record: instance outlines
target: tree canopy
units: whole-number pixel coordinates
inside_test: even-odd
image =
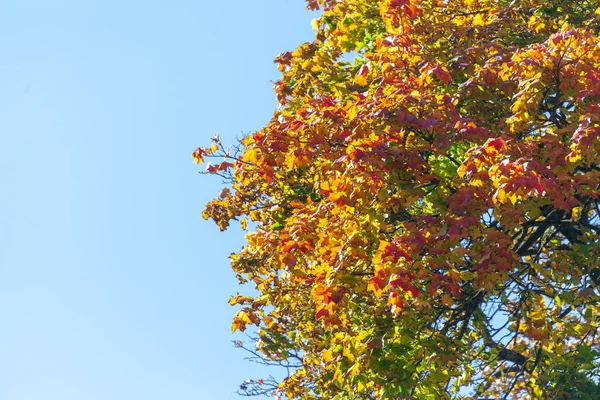
[[[266,360],[294,365],[288,378],[268,384],[260,378],[244,386],[248,394],[272,391],[275,396],[292,399],[442,399],[447,398],[600,399],[599,285],[600,281],[600,8],[595,0],[308,0],[308,8],[322,12],[313,22],[315,39],[275,58],[282,77],[273,85],[280,106],[266,126],[229,148],[216,136],[211,146],[198,148],[193,155],[197,164],[213,157],[205,172],[223,177],[226,184],[220,195],[206,206],[203,216],[214,220],[223,231],[235,220],[246,230],[247,243],[230,261],[239,281],[256,289],[255,296],[234,295],[229,303],[240,306],[231,326],[234,331],[253,326],[257,333],[255,352]]]

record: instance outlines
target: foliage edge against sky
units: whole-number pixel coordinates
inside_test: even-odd
[[[217,136],[209,147],[200,147],[192,154],[197,164],[211,158],[205,172],[222,177],[228,184],[202,215],[214,220],[223,231],[235,220],[247,231],[245,248],[231,256],[231,264],[240,282],[254,285],[258,296],[234,295],[230,304],[240,306],[232,325],[234,332],[253,324],[259,333],[255,351],[267,360],[296,366],[282,382],[256,380],[243,387],[247,394],[268,393],[292,399],[433,399],[472,396],[524,399],[598,398],[600,368],[598,335],[600,190],[600,7],[587,1],[410,0],[308,0],[308,9],[322,9],[322,15],[313,21],[316,39],[275,57],[282,78],[273,85],[280,106],[267,126],[242,139],[238,146],[227,147]]]

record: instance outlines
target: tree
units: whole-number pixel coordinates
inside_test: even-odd
[[[218,198],[208,204],[202,216],[213,219],[223,231],[236,219],[244,230],[251,219],[246,246],[230,260],[240,282],[254,284],[257,296],[234,295],[230,303],[241,306],[232,323],[234,332],[253,324],[258,335],[255,353],[270,361],[297,364],[290,376],[273,386],[275,394],[289,399],[441,399],[445,398],[600,399],[599,289],[600,279],[600,10],[596,2],[583,0],[308,0],[308,8],[323,10],[314,22],[315,39],[275,58],[282,75],[274,87],[280,106],[266,127],[242,139],[238,147],[226,149],[217,137],[211,147],[199,148],[192,154],[197,164],[212,156],[219,160],[205,169],[228,182]],[[263,381],[253,381],[255,390]]]

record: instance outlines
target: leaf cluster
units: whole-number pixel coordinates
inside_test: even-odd
[[[282,75],[274,87],[280,106],[266,126],[242,139],[237,149],[226,149],[217,136],[210,147],[197,149],[193,156],[197,164],[212,156],[219,160],[205,171],[222,177],[228,185],[202,214],[225,229],[236,219],[247,232],[247,245],[231,257],[231,265],[241,283],[253,284],[257,296],[234,296],[230,304],[240,306],[231,329],[242,331],[253,325],[257,333],[253,355],[263,362],[286,366],[288,376],[280,381],[261,379],[245,384],[246,394],[268,394],[291,399],[441,399],[445,398],[590,399],[600,398],[599,290],[600,271],[600,9],[595,2],[575,0],[449,0],[309,0],[307,8],[323,10],[314,23],[315,39],[275,58]]]

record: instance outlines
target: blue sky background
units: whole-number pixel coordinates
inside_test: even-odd
[[[216,131],[227,141],[266,124],[276,105],[270,82],[279,76],[272,60],[276,54],[311,39],[310,18],[302,0],[270,0],[222,2],[163,0],[6,0],[0,1],[0,326],[0,400],[236,399],[236,386],[247,377],[259,377],[263,371],[242,359],[244,353],[231,347],[230,321],[234,311],[226,302],[238,289],[226,257],[243,244],[241,231],[220,233],[215,225],[200,218],[202,206],[218,192],[220,181],[199,175],[189,154],[199,145],[207,145]]]

